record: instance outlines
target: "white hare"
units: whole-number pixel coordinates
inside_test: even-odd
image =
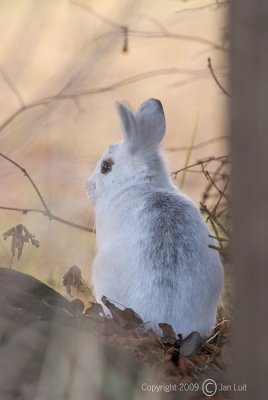
[[[176,189],[172,184],[162,156],[159,151],[159,145],[165,133],[165,118],[162,106],[158,100],[150,99],[142,104],[137,113],[132,112],[125,104],[117,104],[123,133],[123,141],[112,145],[105,151],[88,182],[88,193],[95,206],[97,244],[98,248],[93,267],[93,282],[98,302],[102,295],[133,309],[157,331],[158,323],[163,322],[171,324],[175,331],[184,337],[193,331],[197,331],[204,337],[208,335],[215,322],[217,308],[223,283],[223,272],[220,260],[216,251],[207,246],[213,242],[209,237],[209,232],[197,208],[190,199]]]

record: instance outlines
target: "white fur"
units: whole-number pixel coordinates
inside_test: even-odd
[[[118,104],[124,140],[109,147],[101,158],[88,182],[88,192],[95,206],[98,251],[93,266],[93,282],[98,302],[104,295],[115,301],[132,308],[147,322],[157,330],[158,322],[165,322],[171,324],[176,332],[185,336],[196,330],[203,336],[208,336],[215,322],[216,311],[223,283],[223,275],[222,266],[217,252],[207,246],[213,242],[209,237],[209,232],[197,208],[188,197],[178,191],[171,183],[163,159],[158,148],[165,131],[165,118],[161,103],[152,99],[144,103],[136,114],[131,111],[123,104]],[[114,163],[111,171],[106,174],[101,174],[101,163],[108,159],[112,159]]]

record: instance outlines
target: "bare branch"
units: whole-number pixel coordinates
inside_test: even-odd
[[[75,102],[79,98],[80,98],[100,93],[111,91],[117,88],[129,85],[145,79],[148,79],[157,76],[175,74],[189,75],[193,76],[197,75],[201,73],[201,71],[181,68],[168,68],[164,69],[161,69],[150,71],[127,78],[119,80],[110,85],[104,86],[102,87],[89,89],[75,93],[65,94],[60,92],[54,96],[47,97],[39,100],[35,102],[25,105],[19,109],[6,119],[0,126],[0,133],[12,122],[20,115],[26,111],[40,107],[56,101],[71,100]]]
[[[208,67],[210,71],[213,78],[217,85],[226,96],[231,97],[231,94],[222,86],[217,77],[215,73],[211,62],[211,58],[208,58]]]
[[[41,214],[47,217],[51,220],[54,220],[61,223],[78,229],[84,231],[92,233],[96,233],[95,229],[89,228],[84,226],[64,219],[53,214],[49,211],[49,214],[45,211],[40,209],[30,208],[22,208],[12,207],[0,206],[0,209],[9,211],[13,211],[20,212],[25,215],[26,215],[33,212]]]
[[[165,33],[161,32],[151,32],[139,30],[133,30],[129,29],[128,32],[129,37],[135,37],[151,39],[167,39],[180,40],[195,43],[199,43],[210,47],[214,49],[219,51],[228,52],[228,49],[222,46],[207,39],[196,36],[173,33],[169,32]],[[111,31],[101,35],[95,38],[95,40],[100,40],[107,36],[111,36],[115,37],[125,35],[122,29],[119,31]]]
[[[12,211],[22,212],[23,214],[27,214],[31,212],[40,213],[47,217],[51,220],[54,220],[66,225],[88,232],[95,233],[94,229],[83,226],[67,220],[53,214],[48,207],[46,202],[40,191],[31,177],[27,171],[19,164],[2,153],[0,153],[1,158],[2,157],[11,163],[23,173],[29,181],[37,194],[45,210],[33,208],[22,208],[12,207],[0,206],[0,209]]]
[[[21,108],[25,107],[25,103],[23,98],[17,87],[10,77],[5,68],[4,65],[0,64],[0,70],[3,77],[8,86],[13,93],[17,99],[21,107]]]
[[[224,197],[229,201],[230,201],[229,196],[228,198],[225,194],[225,192],[228,186],[229,181],[229,177],[227,177],[225,184],[225,185],[222,191],[219,191],[220,195],[219,198],[212,211],[212,215],[213,213],[215,216],[218,207],[223,197]]]
[[[196,166],[201,166],[202,169],[206,164],[211,162],[212,161],[217,161],[226,160],[230,157],[227,155],[222,155],[224,156],[214,157],[209,157],[205,158],[185,167],[172,172],[172,175],[175,177],[181,172],[185,170],[188,170]]]
[[[117,29],[116,31],[112,31],[98,37],[97,40],[102,38],[106,36],[125,36],[125,32],[127,28],[128,36],[131,36],[145,38],[167,38],[171,39],[182,40],[192,42],[197,42],[211,47],[215,49],[223,51],[227,51],[226,48],[207,39],[195,36],[189,35],[178,34],[169,32],[160,22],[154,19],[154,23],[157,23],[159,28],[162,28],[158,31],[151,31],[134,30],[111,19],[103,15],[94,9],[90,6],[76,2],[71,0],[70,3],[77,7],[79,7],[107,25]]]
[[[179,14],[187,12],[199,11],[203,10],[208,9],[212,11],[218,11],[221,7],[225,7],[229,5],[230,4],[230,0],[225,0],[221,1],[217,0],[212,3],[208,3],[208,4],[202,6],[185,8],[176,12],[176,14]]]
[[[207,214],[209,219],[215,223],[227,237],[230,237],[230,233],[227,228],[224,227],[218,220],[215,215],[212,214],[208,209],[206,205],[201,202],[200,203],[201,207],[201,211]]]
[[[228,178],[225,186],[225,187],[223,191],[217,187],[219,186],[216,185],[214,178],[213,180],[210,174],[207,170],[204,170],[204,174],[211,183],[215,188],[219,194],[220,196],[220,200],[223,197],[225,197],[226,200],[230,201],[229,197],[225,194],[225,191],[227,187],[228,183]]]
[[[50,212],[46,203],[43,197],[40,192],[35,183],[31,177],[26,170],[26,169],[21,166],[16,162],[0,152],[0,156],[2,157],[17,167],[26,177],[29,181],[33,187],[39,198],[46,212],[48,213]]]

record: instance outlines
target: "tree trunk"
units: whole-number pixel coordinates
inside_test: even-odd
[[[268,14],[268,2],[264,0],[234,0],[231,5],[231,33],[232,99],[232,150],[233,172],[233,212],[234,224],[233,247],[234,264],[236,279],[236,291],[235,295],[236,309],[234,339],[234,364],[233,383],[239,384],[247,383],[247,392],[234,393],[233,398],[266,400],[268,392],[268,359],[267,350],[268,328],[268,169]]]

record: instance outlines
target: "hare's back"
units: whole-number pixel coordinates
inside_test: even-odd
[[[208,243],[208,232],[206,227],[196,206],[187,197],[176,192],[158,191],[147,195],[144,202],[143,215],[144,215],[143,228],[143,234],[144,238],[143,245],[144,256],[155,265],[163,264],[164,268],[188,268],[195,262],[197,257],[205,250],[206,251]]]

